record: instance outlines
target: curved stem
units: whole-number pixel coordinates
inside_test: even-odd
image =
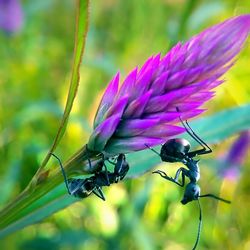
[[[11,223],[25,216],[24,209],[32,204],[42,196],[46,194],[63,182],[63,177],[59,165],[55,168],[51,169],[46,169],[40,173],[36,178],[33,178],[26,188],[16,198],[0,211],[0,229],[1,229],[7,226]],[[88,174],[94,173],[96,171],[101,167],[97,164],[102,160],[102,156],[97,152],[87,151],[85,146],[75,154],[64,164],[64,168],[68,176]],[[88,158],[91,162],[91,168],[89,164]]]
[[[51,147],[37,172],[35,177],[41,173],[46,166],[51,156],[51,153],[53,153],[63,136],[65,132],[67,125],[69,116],[73,106],[74,100],[76,96],[79,84],[80,76],[80,68],[81,64],[87,36],[88,28],[89,20],[88,22],[89,10],[89,1],[87,0],[83,1],[79,0],[77,2],[75,37],[74,53],[71,74],[70,84],[68,92],[67,99],[62,119],[58,130]]]

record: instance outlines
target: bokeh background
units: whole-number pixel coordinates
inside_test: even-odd
[[[23,190],[36,171],[50,146],[57,131],[63,111],[68,89],[74,42],[75,2],[67,0],[22,0],[21,5],[22,11],[12,28],[1,27],[0,36],[0,176],[0,201],[1,207]],[[102,1],[92,0],[90,11],[90,26],[81,71],[81,83],[65,136],[55,152],[64,160],[68,158],[87,142],[96,108],[105,87],[116,71],[120,70],[123,76],[137,65],[141,65],[149,56],[160,52],[164,54],[179,40],[183,41],[207,27],[235,15],[250,13],[250,2],[246,0],[237,1],[233,0],[212,1],[204,0],[135,0],[108,0]],[[104,202],[93,196],[76,203],[35,225],[27,227],[0,240],[0,248],[9,250],[58,249],[102,249],[106,250],[113,249],[146,250],[157,249],[176,250],[191,249],[195,241],[199,216],[196,202],[183,206],[180,202],[183,190],[159,177],[148,173],[104,189],[108,201]],[[220,249],[245,250],[250,249],[250,201],[249,197],[250,183],[249,179],[250,167],[248,150],[238,164],[239,170],[231,176],[220,174],[226,156],[232,145],[239,136],[237,134],[213,146],[214,153],[204,157],[200,164],[202,173],[200,184],[205,193],[212,193],[232,199],[233,203],[229,206],[210,199],[201,199],[204,218],[201,239],[198,249]],[[226,76],[227,82],[217,89],[217,96],[205,106],[209,109],[204,116],[233,107],[250,103],[250,46],[248,42],[237,63]],[[166,171],[173,176],[179,165],[160,164],[160,169]]]

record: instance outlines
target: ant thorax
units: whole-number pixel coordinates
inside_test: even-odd
[[[188,176],[190,180],[190,182],[197,182],[200,178],[200,171],[198,163],[199,160],[196,160],[192,158],[188,158],[185,163],[185,164],[189,170],[189,176]]]

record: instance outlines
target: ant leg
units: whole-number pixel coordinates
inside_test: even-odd
[[[94,194],[101,199],[105,201],[105,197],[102,191],[101,187],[97,186],[99,187],[96,187],[93,191]]]
[[[189,170],[186,169],[181,167],[181,168],[178,169],[176,173],[174,178],[173,178],[175,182],[176,183],[178,183],[182,188],[185,184],[185,176],[187,176],[188,178]],[[178,182],[179,176],[181,172],[181,182]]]
[[[207,147],[207,149],[212,151],[212,150],[207,143],[198,136],[194,131],[189,124],[187,120],[185,122],[190,131],[192,132],[193,136],[195,136],[195,137],[198,141],[199,139],[200,145],[203,145],[203,147]]]
[[[232,202],[230,201],[225,199],[214,195],[212,194],[204,194],[206,195],[201,195],[198,197],[202,197],[200,198],[205,197],[210,197],[218,200],[229,204]]]
[[[63,175],[64,180],[66,187],[67,190],[70,195],[72,195],[72,192],[70,191],[68,179],[67,177],[61,161],[60,158],[53,153],[50,154],[55,157],[58,161]]]
[[[207,143],[200,138],[193,130],[190,126],[187,120],[185,122],[188,128],[187,133],[189,130],[189,135],[191,132],[193,136],[192,136],[196,141],[197,142],[203,147],[202,149],[191,152],[190,153],[190,154],[197,155],[207,154],[212,152],[212,150]]]
[[[190,158],[192,158],[198,155],[208,154],[212,152],[213,151],[208,151],[205,149],[202,149],[193,151],[187,153],[187,156]]]
[[[123,162],[118,162],[115,167],[114,170],[115,179],[115,183],[117,183],[122,180],[123,180],[127,173],[128,173],[129,169],[129,165],[126,161],[125,159],[123,160],[121,161]],[[120,163],[119,165],[117,164]]]
[[[212,152],[212,150],[209,146],[209,145],[204,142],[193,130],[189,124],[187,120],[186,119],[185,124],[181,117],[180,115],[179,118],[183,126],[188,134],[203,148],[198,150],[197,150],[187,153],[187,157],[188,156],[191,158],[197,155],[207,154]],[[177,112],[180,112],[179,108],[177,106],[176,108]]]
[[[185,185],[185,176],[187,176],[187,173],[185,172],[189,171],[184,168],[179,168],[176,173],[174,178],[170,177],[163,171],[159,170],[152,172],[153,173],[157,173],[163,178],[178,185],[182,187]],[[178,181],[180,173],[182,174],[182,179],[180,184]]]
[[[168,176],[164,171],[158,170],[156,171],[151,172],[154,174],[155,173],[159,174],[162,178],[163,178],[180,186],[182,185],[176,181],[175,180],[174,178]]]

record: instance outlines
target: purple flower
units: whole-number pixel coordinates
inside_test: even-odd
[[[88,142],[88,148],[93,151],[104,152],[108,154],[114,154],[125,153],[145,149],[145,145],[154,146],[164,142],[169,138],[184,132],[184,128],[174,125],[179,122],[179,115],[183,119],[187,119],[198,115],[205,110],[199,107],[214,96],[212,89],[224,82],[220,78],[235,62],[235,56],[239,53],[243,46],[249,33],[250,25],[250,15],[243,15],[229,19],[224,22],[209,28],[201,33],[193,37],[185,43],[179,43],[170,50],[165,56],[161,57],[160,54],[150,57],[140,69],[136,68],[131,71],[119,87],[119,72],[110,82],[103,96],[96,114],[94,122],[94,130]],[[180,112],[177,112],[176,107],[178,107]]]
[[[231,147],[230,151],[229,151],[224,160],[222,160],[221,165],[222,166],[220,172],[221,176],[231,180],[236,179],[239,177],[240,173],[240,168],[243,164],[248,152],[249,152],[250,144],[250,130],[241,133],[240,135]]]
[[[21,28],[23,21],[23,14],[20,2],[18,1],[20,0],[0,0],[0,29],[10,33],[16,32]]]

